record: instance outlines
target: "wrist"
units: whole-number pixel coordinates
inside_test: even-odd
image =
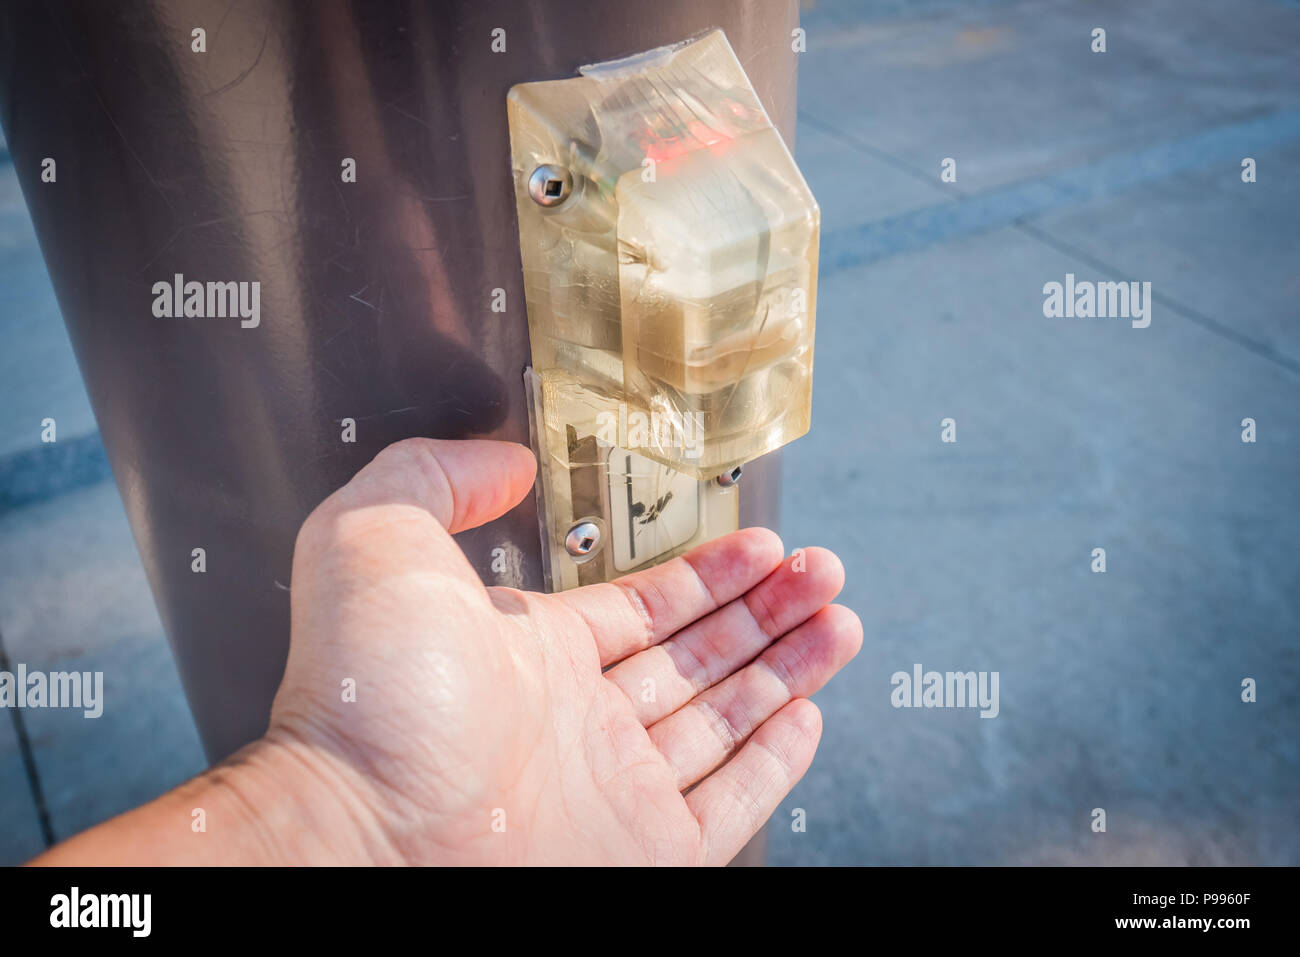
[[[215,829],[209,816],[209,835],[218,838],[228,822],[235,841],[235,863],[275,865],[363,865],[404,863],[383,829],[373,788],[363,775],[322,746],[280,726],[203,775],[203,795],[209,798],[223,821]]]
[[[146,805],[71,838],[32,861],[39,865],[175,866],[180,865],[355,865],[404,863],[379,823],[378,806],[364,778],[325,750],[281,728],[242,749],[227,760]]]

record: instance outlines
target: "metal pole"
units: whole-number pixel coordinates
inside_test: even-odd
[[[0,12],[0,116],[138,547],[208,756],[218,760],[263,732],[288,648],[290,562],[296,530],[309,511],[387,444],[408,436],[492,437],[529,442],[522,373],[529,356],[505,109],[507,89],[516,82],[570,76],[579,65],[674,42],[715,26],[723,28],[787,143],[793,138],[797,10],[793,0],[659,0],[655,2],[453,0],[438,3],[284,2],[46,3],[10,0]],[[537,522],[532,501],[459,541],[486,581],[536,589],[542,583]],[[238,283],[247,316],[159,318],[155,284],[193,281]],[[776,525],[780,463],[771,455],[746,467],[742,523]],[[506,312],[490,308],[497,289],[504,290]]]

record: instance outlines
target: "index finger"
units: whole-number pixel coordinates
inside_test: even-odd
[[[734,532],[709,542],[663,564],[605,583],[587,586],[553,596],[583,617],[595,638],[602,668],[657,644],[683,628],[746,593],[770,574],[783,561],[783,546],[779,537],[768,529],[755,527]]]

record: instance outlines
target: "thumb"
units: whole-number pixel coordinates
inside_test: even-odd
[[[348,509],[390,504],[414,505],[430,513],[450,534],[476,527],[503,515],[526,495],[533,483],[537,464],[531,451],[517,443],[491,440],[441,440],[414,437],[386,447],[347,484],[335,494],[339,506]]]

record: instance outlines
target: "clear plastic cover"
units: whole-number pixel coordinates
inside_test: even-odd
[[[681,44],[582,69],[576,78],[517,85],[509,93],[508,110],[532,353],[539,451],[551,459],[553,492],[572,504],[571,483],[559,470],[596,469],[607,498],[611,476],[641,476],[623,483],[636,505],[646,506],[648,474],[669,492],[677,510],[650,517],[657,549],[637,551],[616,526],[639,527],[607,500],[597,519],[609,525],[608,561],[621,572],[641,554],[660,560],[700,538],[699,528],[716,528],[709,514],[697,514],[692,535],[683,475],[700,485],[700,508],[719,507],[712,499],[727,495],[734,528],[734,490],[717,487],[714,477],[805,434],[809,426],[819,220],[818,206],[720,30]],[[568,506],[546,520],[553,548],[577,517]],[[599,444],[600,455],[590,450],[572,455],[589,437]]]

